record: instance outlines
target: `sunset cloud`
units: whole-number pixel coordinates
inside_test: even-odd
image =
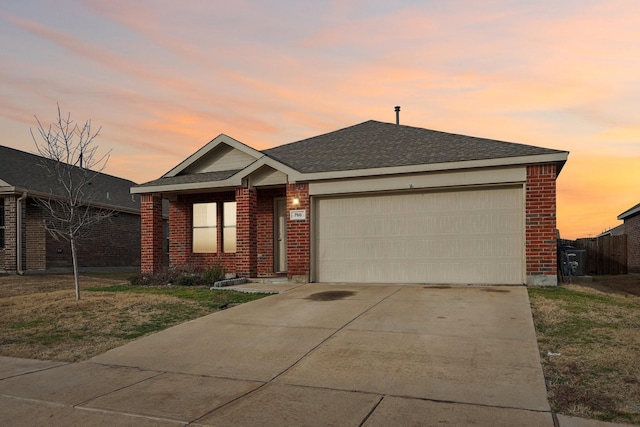
[[[54,115],[57,102],[78,121],[90,119],[104,127],[99,144],[113,151],[107,172],[141,182],[157,178],[222,132],[261,150],[369,120],[395,121],[394,105],[402,105],[401,123],[415,126],[572,151],[558,182],[558,223],[565,238],[593,234],[617,224],[616,215],[640,201],[637,169],[640,164],[640,37],[636,0],[497,1],[445,0],[279,2],[254,0],[193,2],[187,7],[171,0],[46,2],[38,0],[7,3],[0,14],[0,47],[3,52],[3,67],[0,71],[0,119],[4,145],[32,151],[29,127],[35,126],[34,115],[48,122]]]

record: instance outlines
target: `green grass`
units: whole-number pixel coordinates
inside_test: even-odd
[[[85,290],[92,292],[123,292],[143,294],[166,295],[195,302],[204,307],[209,308],[223,308],[231,305],[240,304],[256,300],[262,298],[269,294],[259,293],[250,293],[227,290],[212,290],[202,287],[155,286],[112,285],[88,288]]]
[[[573,286],[569,289],[564,287],[544,288],[528,288],[544,373],[547,385],[551,407],[556,412],[568,415],[627,423],[640,424],[640,412],[631,409],[640,402],[640,366],[637,362],[640,358],[640,299],[608,294]]]
[[[6,296],[0,316],[0,355],[14,357],[75,362],[84,360],[143,336],[240,304],[256,300],[270,295],[263,293],[246,293],[229,290],[211,290],[205,287],[100,285],[94,281],[94,285],[83,288],[83,298],[76,302],[72,290],[60,290],[48,288],[41,292],[36,286],[29,287],[30,293],[13,293]]]
[[[626,308],[637,308],[638,304],[632,300],[628,300],[616,296],[569,289],[559,286],[557,287],[532,287],[528,288],[529,297],[542,297],[552,300],[561,301],[569,306],[572,311],[579,312],[591,311],[599,305],[610,306],[614,306]]]

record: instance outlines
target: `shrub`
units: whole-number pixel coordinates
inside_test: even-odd
[[[128,280],[132,286],[139,286],[148,285],[149,283],[148,284],[149,281],[147,276],[141,273],[136,273],[128,278]]]
[[[197,285],[199,281],[199,277],[191,274],[185,274],[178,276],[176,281],[174,282],[178,286],[193,286]]]
[[[206,285],[213,285],[217,281],[224,279],[225,275],[225,270],[220,262],[216,262],[208,267],[202,274],[202,278]]]
[[[134,286],[158,286],[172,284],[179,286],[210,286],[217,281],[224,279],[225,275],[225,270],[220,262],[216,262],[203,270],[196,267],[186,266],[179,269],[174,267],[165,269],[153,275],[140,273],[135,274],[129,278],[130,284]]]
[[[169,268],[167,269],[163,269],[162,271],[152,275],[151,274],[137,273],[130,277],[129,276],[129,281],[132,286],[150,286],[165,285],[173,283],[182,274],[174,268]]]

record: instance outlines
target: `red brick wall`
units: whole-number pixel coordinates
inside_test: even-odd
[[[212,264],[220,262],[228,273],[236,273],[236,253],[222,253],[222,202],[235,200],[235,195],[232,191],[222,193],[207,193],[178,196],[177,200],[170,201],[169,210],[169,262],[171,267],[182,268],[206,268]],[[209,203],[217,202],[217,224],[218,230],[217,253],[193,253],[192,244],[192,233],[193,203]]]
[[[532,165],[527,167],[526,198],[526,267],[527,283],[555,284],[557,275],[556,266],[557,261],[556,254],[557,245],[556,240],[556,187],[557,167],[551,163],[546,165]]]
[[[629,273],[640,273],[640,214],[636,214],[635,216],[628,218],[624,221],[624,226],[625,234],[627,234],[627,264]]]
[[[310,251],[310,201],[308,184],[304,183],[298,183],[294,184],[287,184],[286,188],[287,194],[287,247],[288,269],[288,277],[304,281],[309,281]],[[302,221],[298,220],[291,220],[289,214],[291,210],[304,210],[306,211],[306,219]],[[293,199],[297,197],[299,200],[299,205],[293,205]]]
[[[274,198],[286,198],[286,189],[266,189],[264,190],[258,190],[257,199],[257,271],[258,277],[274,276],[274,247],[275,243],[274,238],[274,213],[275,211]]]

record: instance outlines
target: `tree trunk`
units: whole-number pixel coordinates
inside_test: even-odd
[[[71,248],[73,265],[74,279],[75,286],[76,300],[79,301],[80,299],[80,288],[79,277],[77,257],[76,249],[76,245],[75,238],[72,236],[70,239]]]

